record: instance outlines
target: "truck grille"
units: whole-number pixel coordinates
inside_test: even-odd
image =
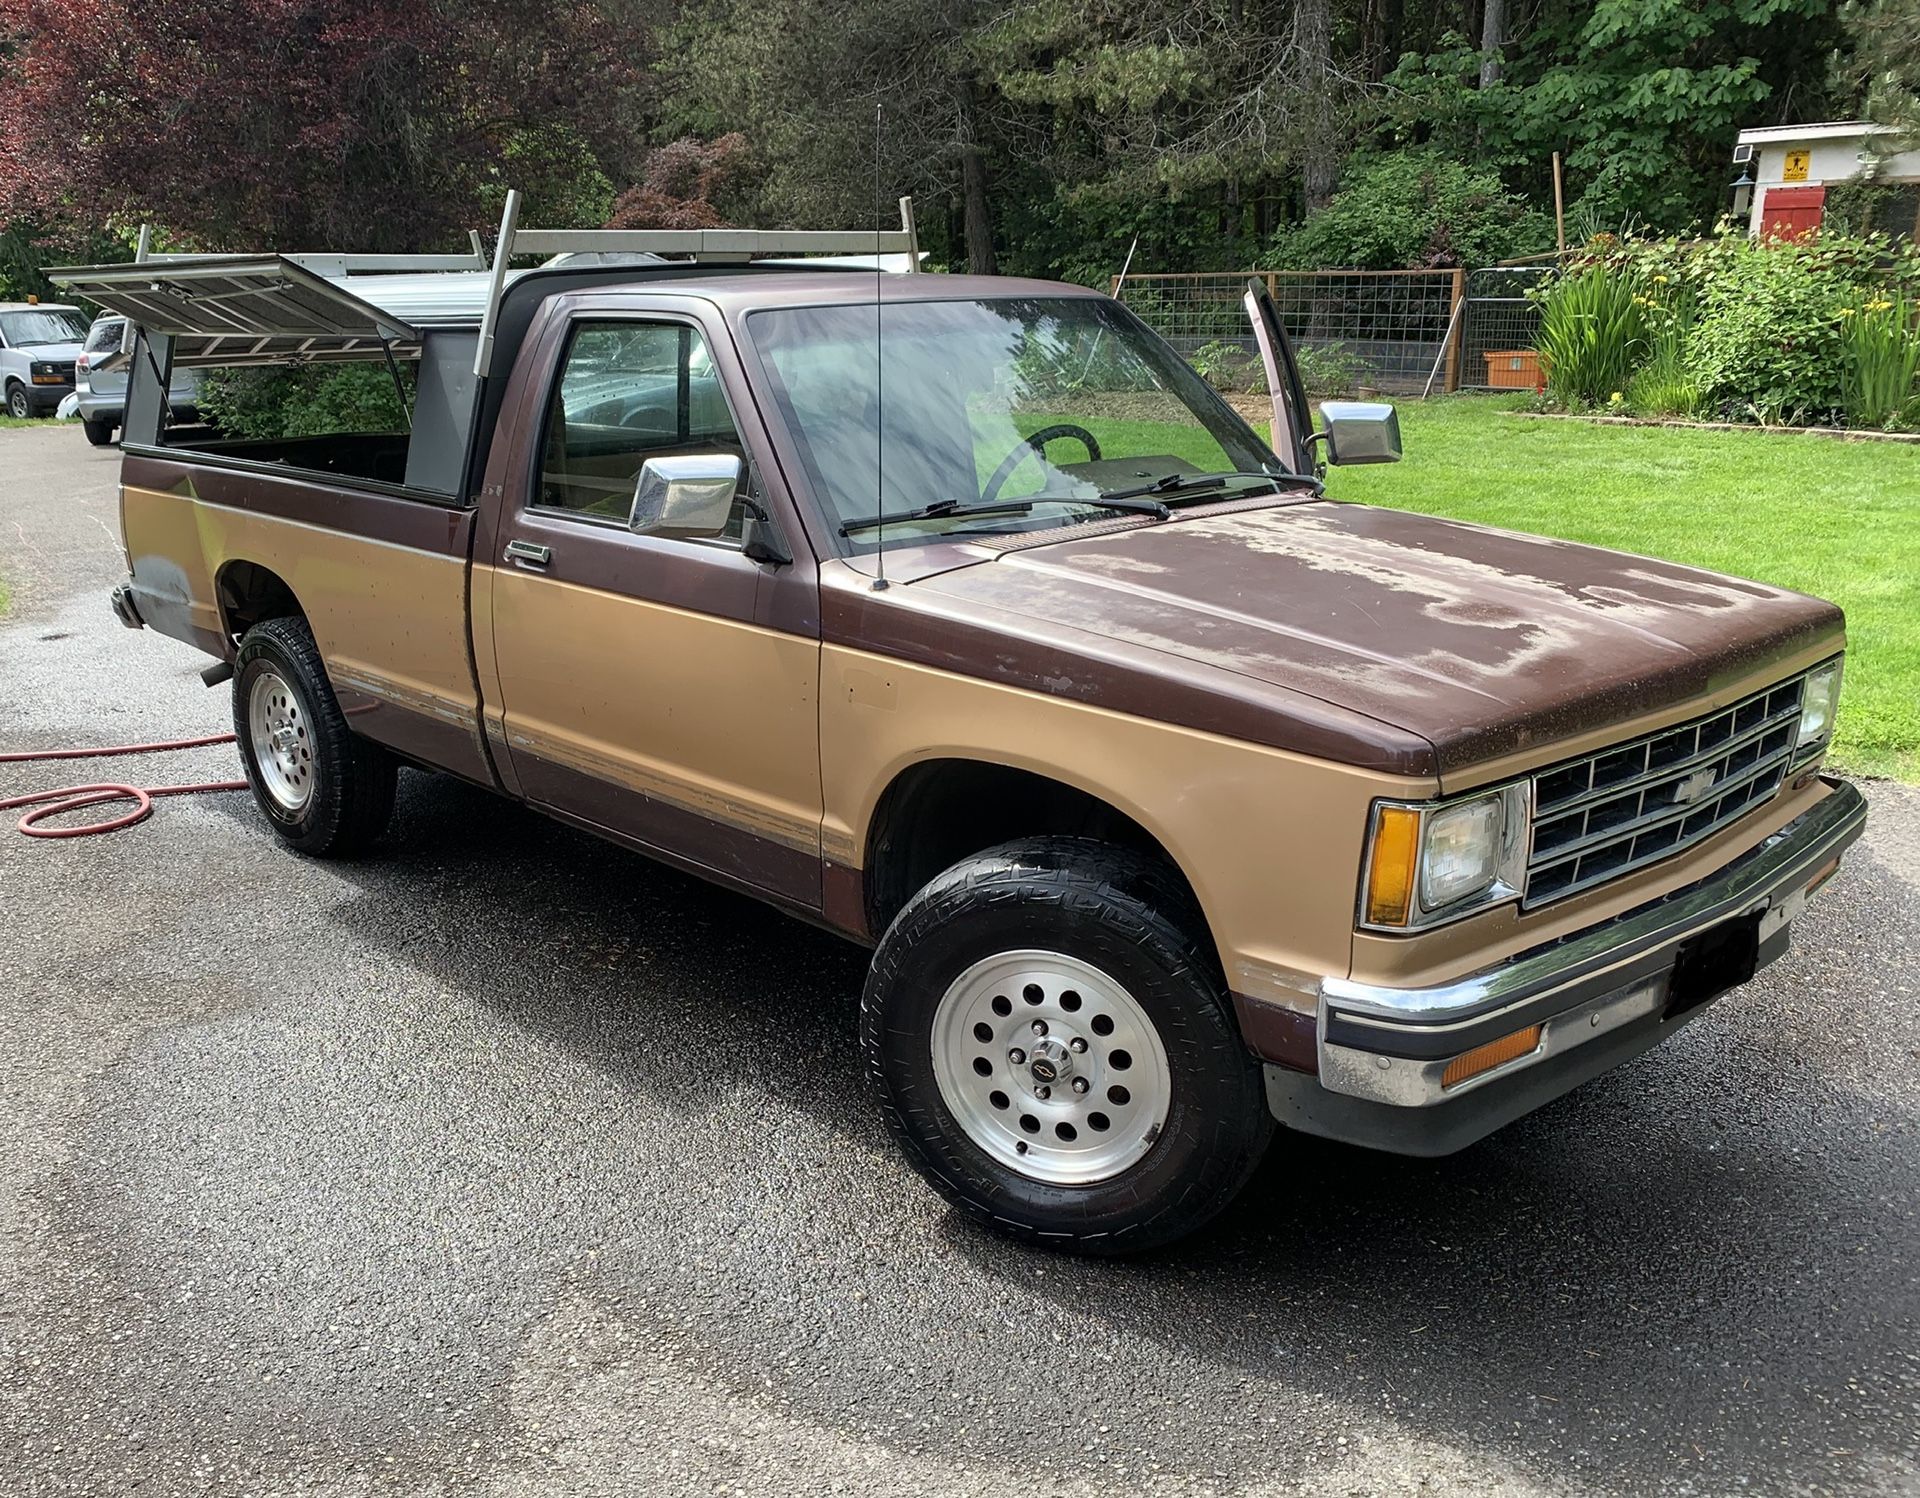
[[[1795,678],[1700,719],[1536,773],[1533,782],[1534,807],[1525,904],[1532,907],[1573,894],[1669,856],[1703,840],[1777,792],[1788,770],[1798,732],[1804,678]]]

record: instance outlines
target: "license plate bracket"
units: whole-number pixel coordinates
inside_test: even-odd
[[[1666,1016],[1670,1018],[1692,1010],[1751,980],[1760,966],[1760,927],[1764,911],[1721,923],[1681,944],[1670,981]]]

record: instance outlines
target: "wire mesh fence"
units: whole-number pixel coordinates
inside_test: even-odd
[[[1551,269],[1528,267],[1467,271],[1262,271],[1133,275],[1114,293],[1204,373],[1231,358],[1251,359],[1256,345],[1242,301],[1250,279],[1267,286],[1311,386],[1325,389],[1410,394],[1459,389],[1536,388],[1532,351],[1539,310],[1527,294]]]

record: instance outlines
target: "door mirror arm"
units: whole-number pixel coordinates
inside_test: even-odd
[[[742,552],[749,560],[772,565],[791,565],[792,556],[770,511],[757,499],[749,495],[740,500],[747,514],[742,537]]]

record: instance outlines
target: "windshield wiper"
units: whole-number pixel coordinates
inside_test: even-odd
[[[986,501],[943,500],[906,510],[884,513],[847,520],[838,529],[843,537],[858,531],[933,519],[968,518],[979,516],[1028,513],[1039,503],[1074,503],[1127,512],[1150,514],[1164,520],[1171,511],[1164,503],[1139,499],[1132,490],[1112,495],[1075,495],[1043,494],[1015,499]]]
[[[1129,513],[1144,513],[1163,520],[1170,516],[1174,503],[1185,497],[1211,493],[1235,479],[1258,479],[1275,485],[1299,484],[1318,494],[1324,491],[1318,479],[1289,472],[1226,471],[1217,473],[1169,474],[1143,485],[1090,495],[1045,493],[1014,499],[989,501],[943,500],[908,509],[855,518],[842,522],[838,532],[843,536],[870,529],[935,519],[1024,514],[1040,503],[1075,503]]]
[[[1190,474],[1174,473],[1165,475],[1149,484],[1112,491],[1101,496],[1103,501],[1123,500],[1145,495],[1180,496],[1196,496],[1220,489],[1234,479],[1258,479],[1273,484],[1277,490],[1282,483],[1298,483],[1309,487],[1316,493],[1322,492],[1319,480],[1285,472],[1224,471],[1226,472]]]

